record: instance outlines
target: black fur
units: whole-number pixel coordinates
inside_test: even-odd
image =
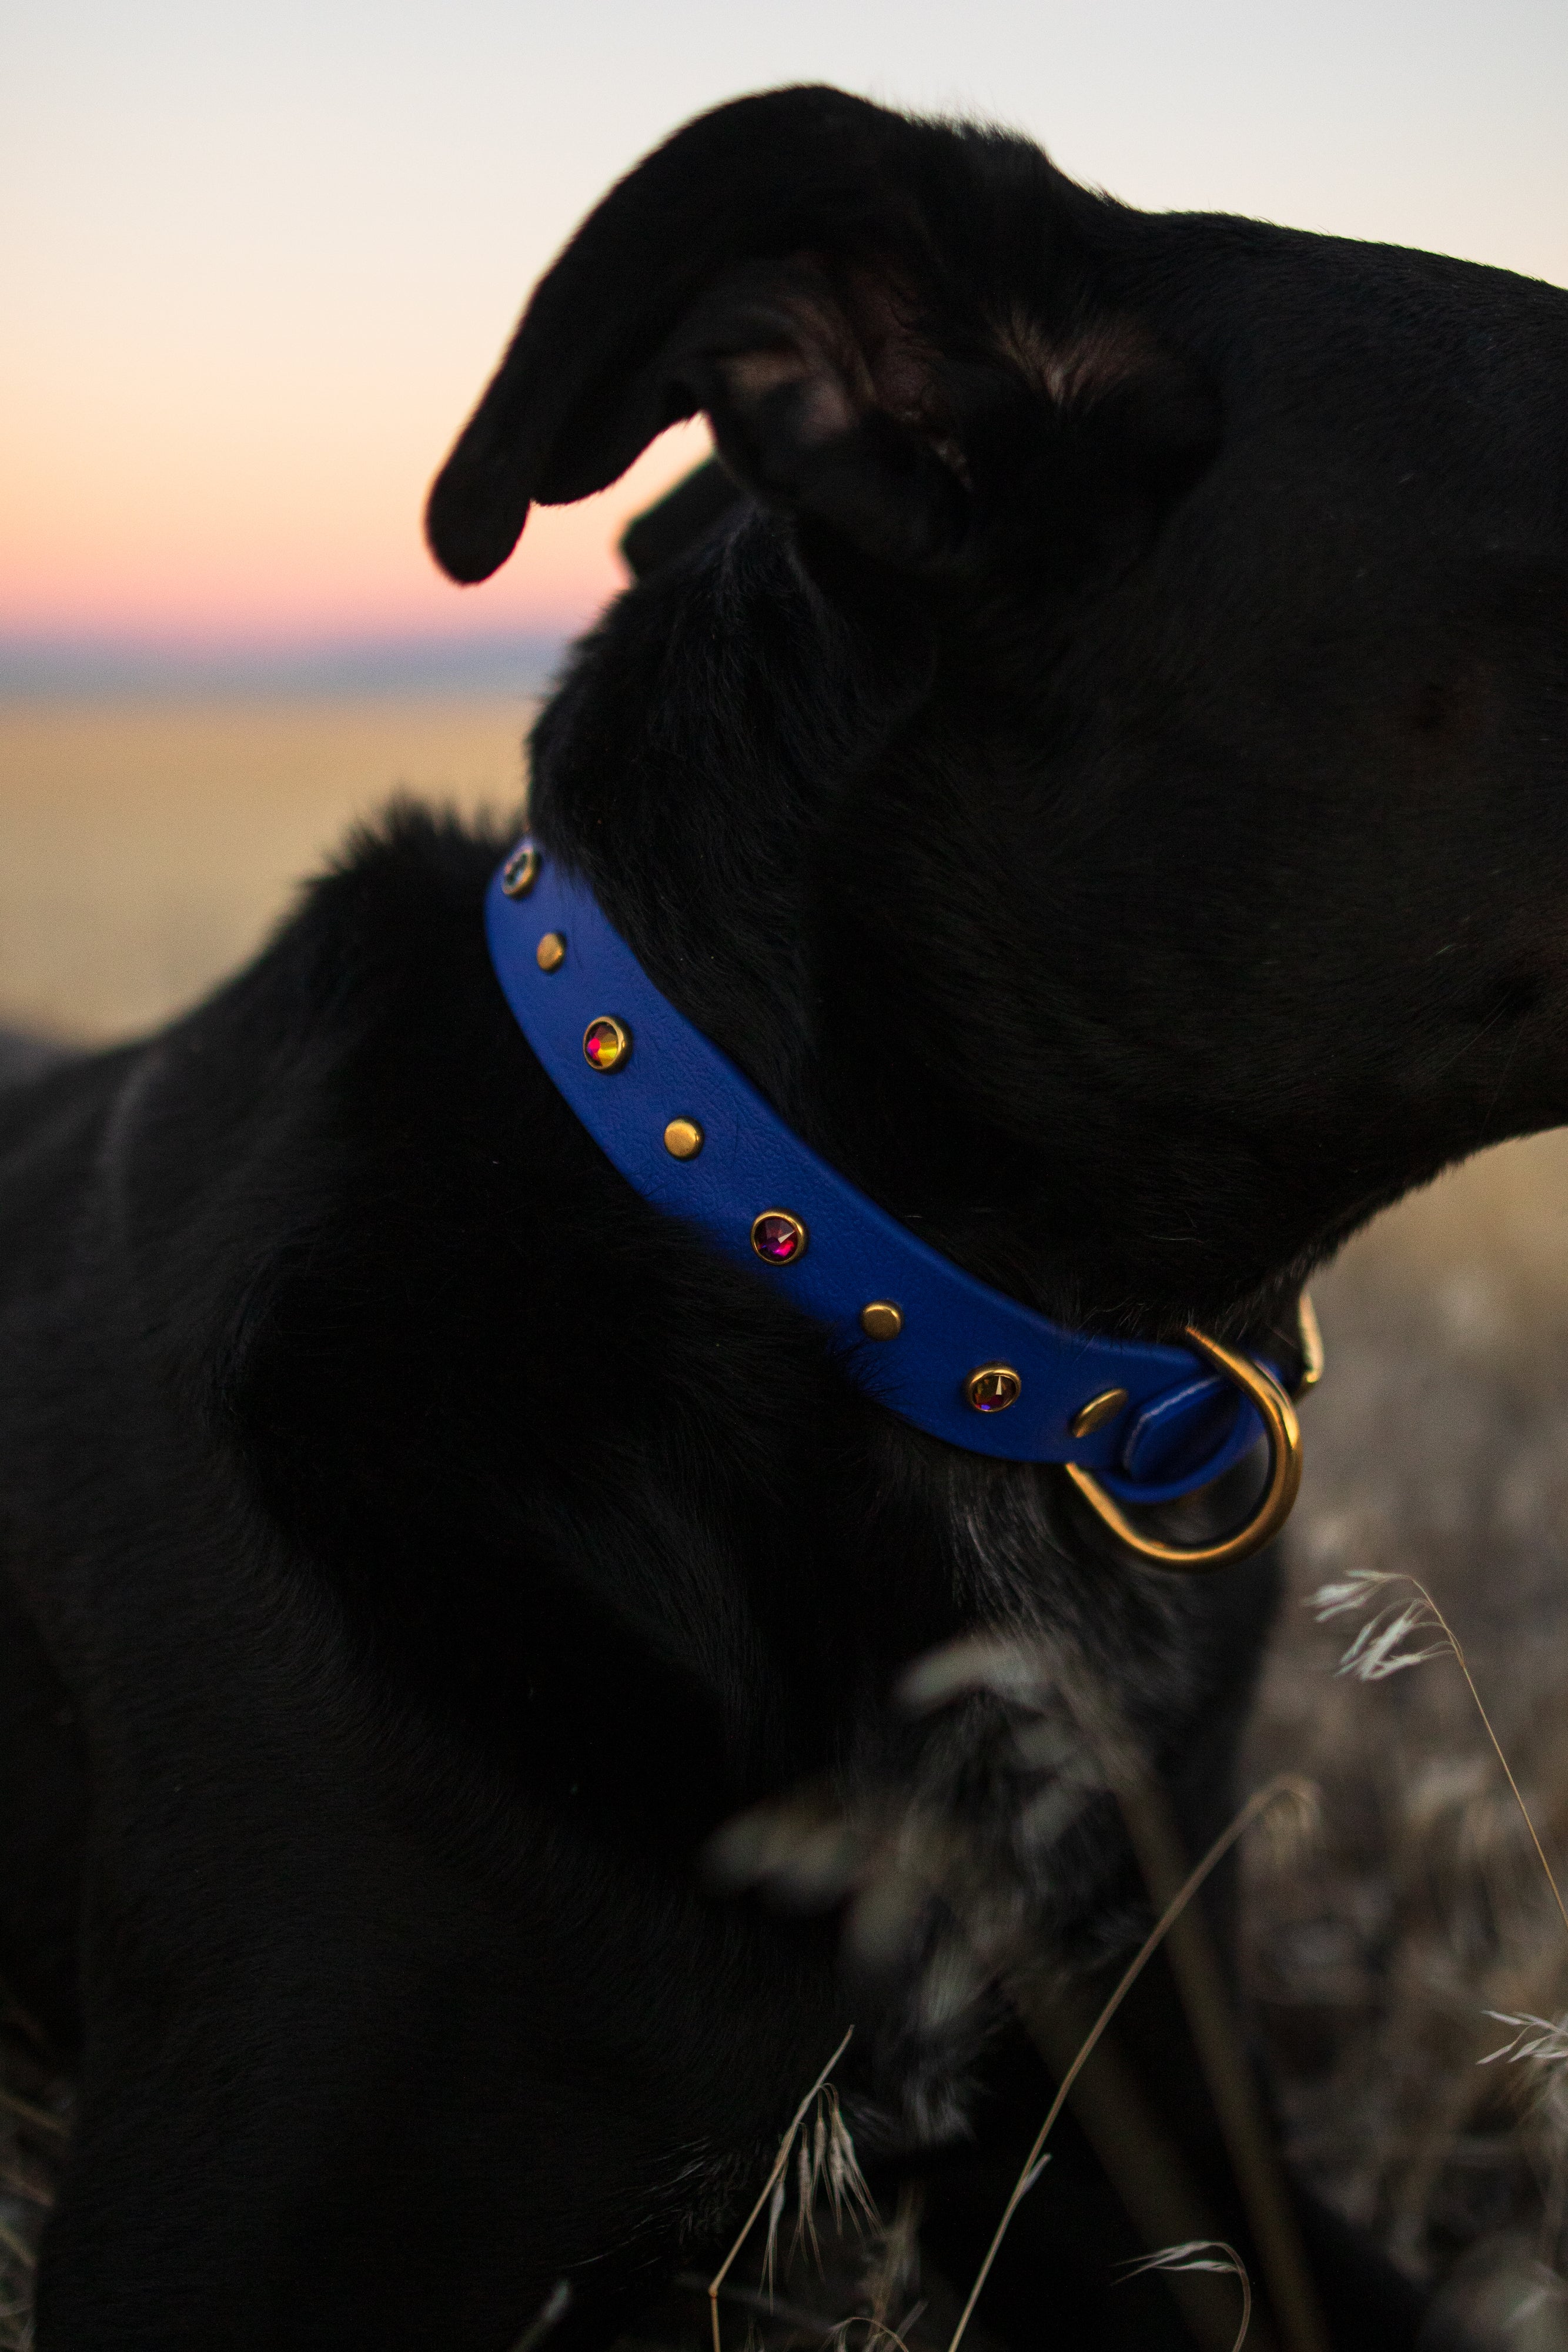
[[[731,517],[745,497],[738,485],[717,460],[709,458],[684,477],[652,507],[636,515],[622,535],[618,549],[633,577],[640,579],[685,554]]]
[[[0,1494],[5,1561],[29,1627],[5,1654],[44,1797],[0,1791],[0,1877],[29,1890],[5,1964],[81,2054],[82,2120],[39,2281],[41,2352],[443,2346],[505,2352],[560,2273],[578,2289],[566,2336],[601,2342],[670,2269],[724,2245],[792,2105],[867,1992],[838,1968],[835,1924],[718,1895],[696,1866],[709,1832],[739,1810],[824,1775],[852,1790],[929,1752],[888,1701],[904,1663],[977,1621],[1045,1638],[1113,1691],[1202,1838],[1225,1813],[1229,1750],[1269,1613],[1269,1563],[1185,1582],[1108,1556],[1067,1507],[1055,1474],[949,1454],[861,1399],[787,1308],[629,1194],[537,1069],[487,971],[479,901],[499,845],[410,813],[356,846],[249,972],[147,1046],[62,1067],[0,1097]],[[1141,216],[1073,187],[1026,142],[799,90],[744,101],[688,128],[606,200],[549,277],[431,501],[432,545],[463,579],[504,561],[533,499],[573,499],[616,477],[664,422],[705,407],[747,507],[612,609],[536,730],[534,829],[586,874],[658,982],[843,1170],[963,1264],[1066,1319],[1165,1336],[1190,1318],[1242,1336],[1285,1318],[1302,1274],[1374,1209],[1478,1145],[1565,1117],[1568,296],[1488,269],[1224,219]],[[883,1995],[844,2073],[869,2154],[935,2168],[931,2245],[956,2273],[978,2249],[1025,2077],[1010,2043],[932,2042]],[[1094,1801],[1049,1850],[1012,1857],[1040,1933],[1092,1969],[1124,1948],[1142,1915],[1104,1804]],[[1035,2193],[1019,2239],[1085,2345],[1166,2341],[1161,2305],[1107,2292],[1116,2228],[1085,2222],[1070,2187]],[[1413,2323],[1319,2234],[1336,2343],[1398,2344]],[[1040,2316],[1026,2274],[991,2323],[1021,2343]],[[923,2151],[967,2104],[974,2162]],[[35,1869],[40,1803],[57,1826],[54,1878]],[[79,1907],[79,1974],[58,1960]]]

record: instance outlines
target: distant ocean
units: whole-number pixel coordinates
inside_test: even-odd
[[[214,695],[303,696],[537,693],[547,684],[561,656],[561,636],[495,629],[457,635],[352,635],[260,645],[176,646],[117,637],[0,635],[0,698]]]

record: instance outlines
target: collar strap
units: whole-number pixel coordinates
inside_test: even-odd
[[[1071,1332],[960,1269],[866,1196],[797,1135],[728,1058],[660,994],[586,887],[526,839],[497,871],[486,898],[486,928],[493,965],[508,1004],[537,1058],[612,1163],[643,1198],[679,1218],[821,1325],[851,1377],[883,1406],[949,1444],[999,1459],[1072,1465],[1119,1503],[1165,1503],[1209,1484],[1249,1451],[1263,1426],[1244,1391],[1251,1365],[1205,1340],[1193,1349]]]

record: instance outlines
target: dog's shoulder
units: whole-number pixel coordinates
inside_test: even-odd
[[[354,833],[251,963],[189,1013],[150,1038],[101,1054],[76,1055],[0,1094],[0,1298],[16,1292],[45,1344],[57,1320],[104,1334],[127,1332],[188,1372],[226,1351],[259,1291],[272,1289],[329,1236],[382,1234],[375,1208],[401,1197],[406,1170],[426,1178],[465,1150],[464,1105],[485,1090],[473,1056],[512,1046],[523,1087],[533,1067],[489,974],[482,903],[501,836],[408,803]]]
[[[158,1261],[161,1294],[200,1293],[205,1318],[287,1259],[298,1263],[326,1236],[352,1229],[358,1245],[398,1219],[396,1203],[427,1190],[474,1149],[472,1114],[496,1093],[486,1062],[513,1045],[514,1079],[525,1087],[533,1067],[493,980],[484,937],[484,898],[504,836],[439,810],[403,801],[352,833],[253,961],[201,1005],[149,1043],[128,1078],[116,1136],[114,1179],[121,1199],[121,1230]]]
[[[358,1036],[393,1003],[405,1014],[410,995],[430,996],[456,961],[469,970],[462,949],[482,946],[484,890],[509,836],[487,824],[466,822],[449,810],[402,797],[350,832],[341,848],[303,888],[298,904],[255,962],[195,1016],[193,1035],[208,1017],[237,1020],[286,1044],[335,1033]]]
[[[199,1160],[215,1150],[229,1163],[267,1150],[279,1122],[298,1137],[316,1118],[334,1123],[342,1135],[350,1103],[367,1104],[382,1055],[392,1055],[406,1083],[416,1083],[423,1047],[450,1057],[475,1007],[494,993],[483,935],[485,887],[505,845],[502,834],[462,822],[454,814],[404,799],[351,832],[340,851],[302,887],[297,903],[254,960],[195,1009],[149,1042],[138,1139],[166,1181],[181,1186],[179,1162],[193,1149]]]

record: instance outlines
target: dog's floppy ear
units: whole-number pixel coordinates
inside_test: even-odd
[[[433,488],[426,519],[430,548],[450,577],[469,583],[491,575],[517,545],[530,503],[567,504],[612,483],[664,427],[706,408],[726,464],[765,503],[822,518],[867,551],[894,562],[917,562],[952,541],[961,526],[966,497],[918,322],[928,247],[915,183],[936,131],[829,88],[798,88],[740,100],[691,123],[636,168],[592,213],[537,289],[501,365]]]

